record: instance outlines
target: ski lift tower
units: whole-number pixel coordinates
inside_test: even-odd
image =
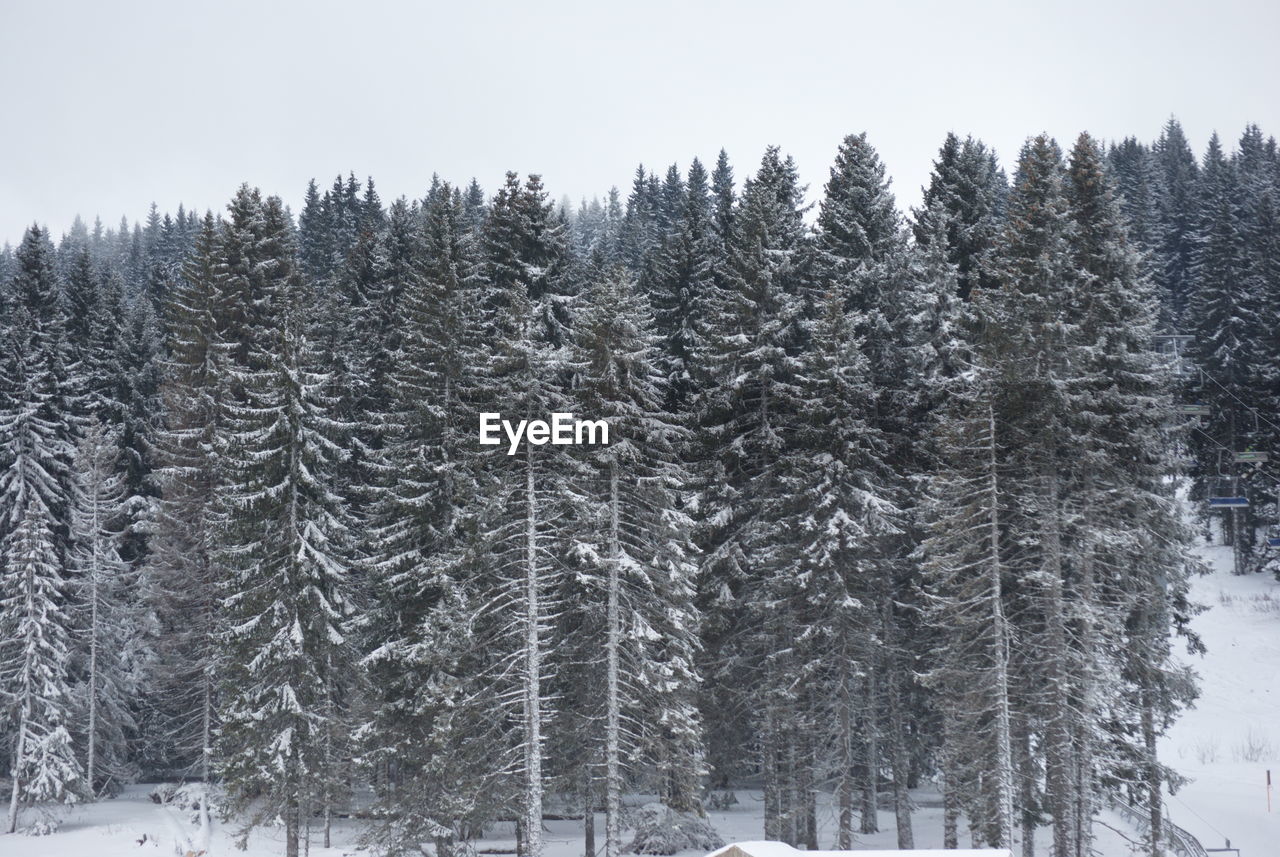
[[[1241,490],[1240,478],[1236,471],[1236,465],[1249,463],[1259,468],[1267,459],[1266,453],[1242,452],[1232,453],[1223,451],[1218,454],[1217,474],[1213,479],[1211,490],[1207,499],[1209,508],[1224,511],[1223,531],[1229,530],[1233,552],[1234,570],[1236,574],[1244,574],[1245,561],[1240,526],[1239,510],[1251,507],[1247,493]]]
[[[1174,333],[1154,336],[1153,343],[1158,353],[1167,358],[1173,370],[1174,375],[1181,379],[1189,379],[1195,377],[1197,373],[1197,368],[1190,357],[1191,346],[1194,342],[1194,336],[1183,334]]]
[[[1268,546],[1273,548],[1280,547],[1280,485],[1277,486],[1276,507],[1276,521],[1269,526],[1267,542]]]

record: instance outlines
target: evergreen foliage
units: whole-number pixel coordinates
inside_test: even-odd
[[[383,203],[372,179],[309,183],[296,223],[279,199],[243,185],[222,215],[159,211],[112,228],[77,220],[56,246],[38,226],[0,254],[0,769],[11,782],[9,829],[30,806],[107,796],[138,776],[219,780],[243,829],[281,824],[292,857],[337,816],[370,809],[364,842],[383,854],[461,857],[496,824],[514,821],[520,857],[539,857],[552,800],[583,811],[586,852],[624,852],[624,793],[656,794],[630,848],[654,853],[674,848],[666,824],[710,842],[703,791],[763,785],[764,837],[818,849],[818,792],[833,793],[836,848],[852,848],[891,805],[899,848],[914,845],[912,790],[931,778],[942,792],[945,845],[999,846],[1031,856],[1046,826],[1053,857],[1087,857],[1097,810],[1112,798],[1142,804],[1157,820],[1178,773],[1156,752],[1159,739],[1196,690],[1174,657],[1189,616],[1190,534],[1176,490],[1188,476],[1194,498],[1230,488],[1252,503],[1223,522],[1243,573],[1272,561],[1259,545],[1273,513],[1271,470],[1235,464],[1236,452],[1275,450],[1280,389],[1280,157],[1254,125],[1230,152],[1215,135],[1200,164],[1174,119],[1155,142],[1077,140],[1068,157],[1045,135],[1027,141],[1010,182],[984,142],[949,133],[911,220],[901,215],[884,164],[864,133],[843,139],[812,219],[795,164],[774,146],[739,186],[727,157],[636,173],[629,189],[554,207],[540,178],[509,173],[494,195],[434,178],[422,197]],[[518,422],[567,413],[609,423],[608,444],[477,443],[482,413]],[[1161,335],[1190,334],[1205,421],[1180,424]]]

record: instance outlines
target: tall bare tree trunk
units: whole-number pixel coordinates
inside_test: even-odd
[[[584,823],[584,857],[595,857],[596,848],[595,837],[595,812],[594,777],[588,764],[584,779],[583,803]]]
[[[1009,629],[1004,610],[1004,597],[1002,585],[1003,561],[1001,549],[1000,492],[997,446],[997,428],[993,403],[988,398],[988,471],[989,511],[987,585],[991,614],[991,631],[993,638],[993,692],[995,696],[995,743],[997,767],[995,789],[996,829],[1001,840],[992,844],[998,847],[1013,848],[1013,801],[1014,783],[1011,712],[1009,694]]]
[[[881,604],[882,633],[887,645],[886,672],[884,677],[885,695],[889,718],[889,752],[893,783],[893,794],[898,850],[912,850],[914,846],[911,813],[912,808],[908,788],[908,779],[910,763],[906,745],[906,727],[901,698],[901,674],[897,649],[898,643],[891,602],[887,599]]]
[[[617,462],[611,459],[609,472],[610,486],[609,570],[608,578],[606,663],[607,667],[606,762],[606,814],[605,857],[619,857],[621,851],[620,818],[622,779],[620,765],[620,699],[619,652],[621,644],[620,587],[621,546],[619,532],[619,491]]]
[[[836,791],[838,815],[837,849],[850,850],[853,844],[854,779],[854,767],[857,762],[854,750],[854,717],[851,682],[853,678],[846,672],[840,683],[839,710],[839,764]]]
[[[1019,720],[1015,737],[1021,803],[1021,827],[1022,831],[1021,852],[1022,857],[1035,857],[1035,836],[1037,824],[1036,789],[1037,773],[1036,764],[1031,752],[1031,726],[1025,714]]]
[[[943,712],[943,748],[940,762],[943,808],[943,849],[954,849],[959,848],[958,831],[960,804],[958,790],[958,774],[956,767],[954,744],[955,740],[954,728],[949,713]]]
[[[90,795],[96,794],[95,786],[98,691],[99,579],[99,548],[98,544],[99,528],[97,504],[95,501],[92,524],[94,536],[93,565],[90,571],[91,576],[90,597],[91,601],[90,640],[88,734],[86,780]]]
[[[1072,857],[1074,836],[1073,813],[1075,806],[1073,783],[1071,703],[1069,691],[1070,669],[1067,662],[1068,646],[1063,586],[1061,511],[1057,473],[1049,472],[1043,477],[1047,480],[1046,519],[1042,537],[1043,562],[1042,567],[1045,589],[1043,605],[1046,633],[1044,652],[1046,658],[1047,694],[1046,800],[1053,819],[1053,857]]]
[[[526,443],[526,494],[525,498],[526,520],[526,550],[524,670],[524,712],[525,724],[524,745],[525,781],[524,807],[525,839],[523,854],[527,857],[543,857],[542,826],[542,731],[540,610],[541,586],[537,555],[537,505],[533,445]]]
[[[323,846],[327,849],[331,847],[332,813],[334,768],[333,749],[333,724],[335,713],[332,683],[333,679],[332,660],[329,656],[326,666],[325,691],[325,708],[326,716],[323,735],[323,765],[321,791],[323,822]]]
[[[30,705],[29,701],[24,703],[18,722],[17,737],[15,743],[14,759],[11,771],[12,780],[11,797],[8,822],[8,831],[11,835],[16,832],[21,786],[21,775],[25,763],[26,741]]]
[[[1163,823],[1162,783],[1159,765],[1157,760],[1155,716],[1151,690],[1144,690],[1142,697],[1141,723],[1146,757],[1144,761],[1144,795],[1151,822],[1148,847],[1150,857],[1163,857],[1162,839]]]
[[[781,841],[783,835],[782,828],[780,786],[778,765],[777,732],[771,708],[766,707],[763,726],[760,737],[762,757],[764,812],[764,835],[766,840]]]
[[[878,782],[880,762],[879,757],[878,730],[876,720],[876,668],[873,656],[869,661],[865,679],[864,701],[861,722],[861,726],[864,731],[863,754],[863,775],[860,812],[860,832],[864,834],[878,833]]]
[[[201,762],[201,772],[202,782],[207,785],[211,782],[211,768],[213,751],[212,744],[212,711],[213,707],[211,667],[206,666],[202,673],[202,683]]]
[[[802,748],[800,774],[798,785],[798,796],[801,809],[798,822],[800,838],[806,849],[815,851],[819,849],[817,827],[816,792],[814,781],[814,773],[817,766],[813,744],[807,733],[800,739]]]
[[[285,812],[286,846],[286,857],[300,857],[300,802],[298,796],[299,783],[295,772],[293,793],[287,801]]]
[[[1095,563],[1093,547],[1087,536],[1082,549],[1083,558],[1080,571],[1079,597],[1083,608],[1079,633],[1081,656],[1078,668],[1079,715],[1074,743],[1076,778],[1076,825],[1074,850],[1076,857],[1090,857],[1092,850],[1093,797],[1094,785],[1093,767],[1094,747],[1092,727],[1096,720],[1095,683],[1092,660],[1096,644],[1093,610],[1095,601]]]
[[[779,807],[782,831],[781,840],[794,847],[797,843],[795,798],[796,782],[794,734],[792,729],[788,727],[782,737],[782,749],[780,753],[779,800]]]

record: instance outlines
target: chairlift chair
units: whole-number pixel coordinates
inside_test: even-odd
[[[1193,392],[1199,392],[1204,390],[1205,386],[1204,375],[1203,371],[1193,364],[1188,367],[1186,376],[1187,382],[1187,389]]]
[[[1221,454],[1219,460],[1219,474],[1213,481],[1207,501],[1210,508],[1231,509],[1248,507],[1250,504],[1247,496],[1241,495],[1238,489],[1238,481],[1235,477],[1224,474],[1222,470]]]
[[[1247,497],[1241,496],[1212,496],[1208,498],[1209,508],[1244,508],[1250,505]]]

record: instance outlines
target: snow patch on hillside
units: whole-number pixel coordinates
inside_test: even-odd
[[[1268,574],[1233,575],[1230,549],[1214,545],[1200,549],[1213,573],[1192,580],[1191,597],[1207,609],[1190,623],[1209,649],[1204,656],[1180,655],[1199,674],[1200,698],[1171,728],[1159,747],[1163,759],[1193,781],[1166,799],[1170,819],[1196,836],[1208,848],[1222,848],[1228,838],[1244,857],[1274,857],[1280,853],[1280,584]],[[1267,813],[1266,773],[1270,768],[1273,780],[1272,811]]]

